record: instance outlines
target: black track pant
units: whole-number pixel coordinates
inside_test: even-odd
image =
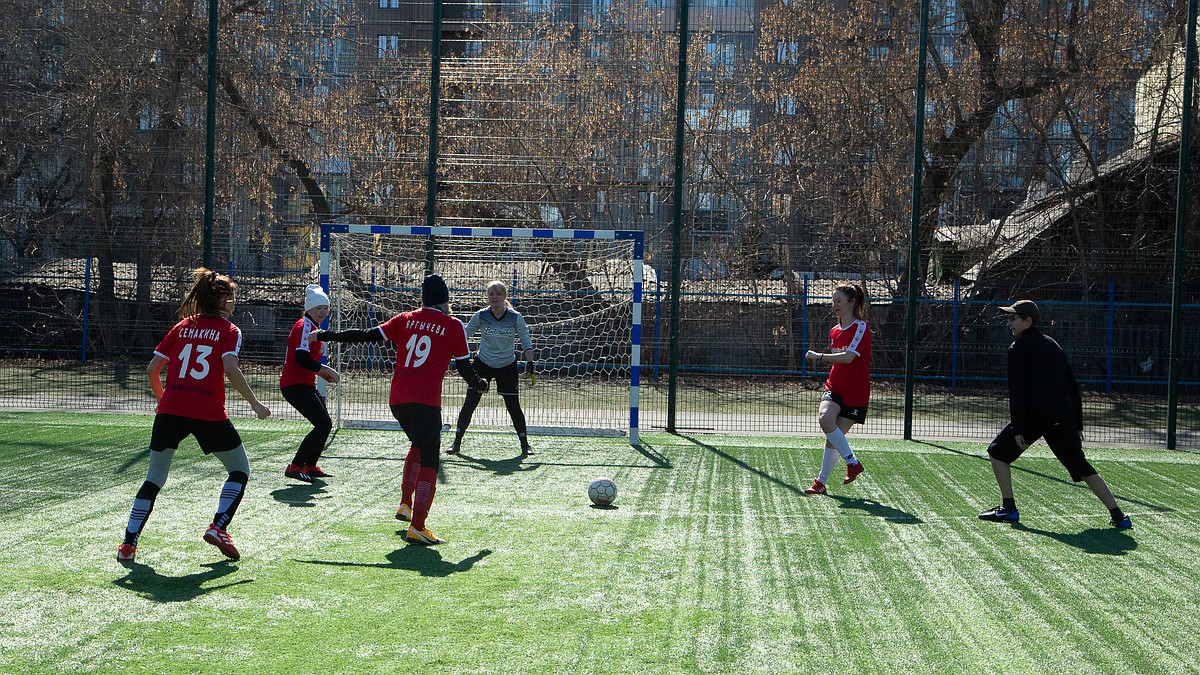
[[[333,425],[325,404],[325,398],[321,396],[313,385],[300,384],[284,387],[280,390],[286,401],[305,417],[314,427],[302,441],[293,461],[294,464],[312,466],[317,464],[330,434]]]

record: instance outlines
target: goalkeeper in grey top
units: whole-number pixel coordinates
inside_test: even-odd
[[[529,329],[522,315],[509,303],[505,284],[499,281],[491,281],[485,289],[489,306],[476,312],[465,326],[469,337],[478,332],[480,343],[473,365],[476,372],[484,381],[496,380],[496,391],[502,396],[520,442],[522,455],[533,454],[528,441],[526,420],[519,401],[518,386],[518,371],[515,345],[519,340],[527,375],[535,382],[533,354]],[[482,397],[482,392],[469,386],[464,403],[458,417],[455,438],[447,453],[453,455],[460,453],[462,440],[473,414]]]

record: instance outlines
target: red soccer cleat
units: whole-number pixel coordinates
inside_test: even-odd
[[[285,477],[291,478],[297,480],[308,483],[314,482],[314,478],[309,474],[306,471],[308,467],[291,463],[286,468],[284,473]]]
[[[224,556],[232,560],[236,561],[240,559],[240,554],[227,530],[218,528],[214,524],[210,524],[203,537],[204,541],[218,548]]]
[[[335,476],[326,472],[317,465],[306,465],[304,472],[312,478],[331,478]]]
[[[845,485],[852,482],[865,470],[861,462],[847,465],[847,470],[846,475],[843,481]]]
[[[812,485],[804,491],[806,494],[815,495],[819,494],[822,495],[827,494],[826,485],[819,480],[814,480]]]
[[[120,562],[130,562],[134,561],[136,552],[136,547],[132,545],[122,543],[122,544],[118,546],[117,555],[117,560]]]

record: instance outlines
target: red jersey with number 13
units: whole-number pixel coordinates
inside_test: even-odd
[[[845,406],[852,407],[860,407],[869,405],[870,384],[871,332],[864,320],[856,320],[844,328],[837,324],[830,331],[830,352],[852,352],[858,357],[846,364],[833,364],[830,370],[830,374],[824,385],[826,389],[840,395]]]
[[[227,354],[239,355],[242,336],[239,329],[226,318],[206,315],[195,315],[184,319],[171,328],[155,349],[155,354],[168,360],[164,367],[167,372],[165,389],[156,409],[156,413],[176,415],[204,421],[220,421],[228,418],[225,406],[225,377],[223,356]]]
[[[424,307],[414,311],[401,313],[378,327],[385,337],[396,344],[397,351],[395,367],[390,389],[389,404],[418,403],[441,408],[442,383],[451,360],[469,356],[465,326],[461,321],[436,309]]]

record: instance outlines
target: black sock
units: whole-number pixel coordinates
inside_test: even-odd
[[[1119,506],[1109,509],[1112,520],[1116,522],[1119,522],[1124,519],[1125,515]]]
[[[1015,498],[1002,498],[1002,507],[1006,509],[1016,509],[1015,502]]]

